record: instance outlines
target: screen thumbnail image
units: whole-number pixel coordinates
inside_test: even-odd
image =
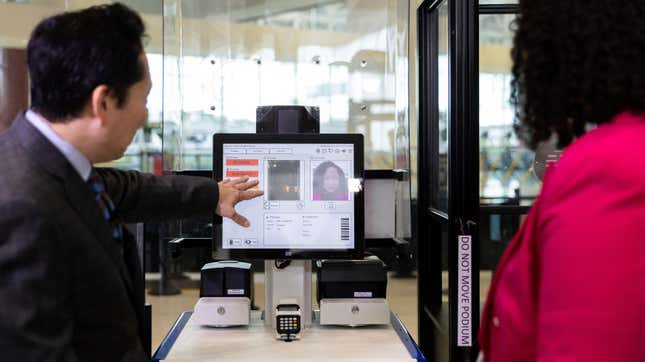
[[[267,194],[268,200],[275,201],[281,201],[300,200],[300,193],[301,189],[300,184],[300,160],[270,160],[267,164]]]
[[[315,201],[344,201],[349,200],[347,173],[343,170],[348,170],[349,163],[346,161],[325,161],[318,164],[312,163],[313,172],[312,199]]]

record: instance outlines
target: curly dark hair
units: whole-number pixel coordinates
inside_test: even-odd
[[[540,142],[548,139],[554,131],[558,133],[560,147],[568,145],[574,137],[582,135],[590,124],[600,124],[608,122],[621,111],[644,112],[645,105],[645,1],[621,0],[520,0],[520,13],[514,24],[516,30],[512,52],[513,73],[511,102],[516,108],[516,130],[519,138],[525,141],[533,148]]]

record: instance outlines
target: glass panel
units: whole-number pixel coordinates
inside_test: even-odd
[[[514,236],[525,216],[524,215],[496,214],[486,214],[482,213],[481,218],[480,239],[482,243],[481,250],[480,269],[495,269],[504,250]]]
[[[179,57],[181,50],[181,2],[176,0],[163,1],[163,34],[162,93],[161,101],[162,111],[162,138],[163,172],[180,169],[179,164],[181,141],[181,103]]]
[[[121,159],[101,165],[127,169],[133,169],[161,173],[160,155],[161,149],[161,61],[162,37],[161,6],[160,2],[153,2],[142,0],[123,0],[121,2],[139,12],[145,22],[147,38],[145,50],[148,56],[153,86],[149,99],[149,120],[145,127],[136,134],[132,142]],[[55,14],[70,10],[76,10],[103,3],[95,0],[32,0],[30,1],[0,1],[0,48],[25,48],[32,30],[42,19]]]
[[[481,213],[480,218],[481,225],[480,230],[481,253],[480,256],[480,301],[484,302],[490,286],[492,275],[504,251],[518,230],[526,215],[511,215],[489,214]]]
[[[36,24],[46,17],[69,10],[75,10],[106,2],[105,1],[89,0],[0,0],[0,47],[5,48],[25,48],[31,33]]]
[[[121,2],[139,13],[143,20],[146,27],[146,36],[144,40],[145,50],[148,61],[152,83],[152,87],[148,99],[148,119],[143,129],[139,130],[126,150],[124,156],[120,159],[107,165],[124,169],[131,169],[158,174],[162,173],[161,161],[162,141],[161,118],[162,108],[161,104],[162,78],[162,64],[163,32],[161,18],[161,3],[138,0],[122,0]]]
[[[533,152],[522,145],[517,139],[513,130],[514,108],[509,104],[512,61],[510,57],[513,35],[510,27],[515,18],[515,14],[480,15],[480,75],[479,79],[480,113],[480,205],[530,206],[539,192],[541,184],[533,169]],[[517,231],[524,217],[523,215],[503,215],[482,213],[480,232],[481,251],[480,260],[480,298],[483,303],[488,292],[492,275],[506,247]]]
[[[365,138],[365,168],[370,169],[401,169],[409,171],[408,56],[409,2],[394,0],[304,0],[282,1],[256,0],[163,0],[164,46],[161,103],[164,172],[212,169],[212,134],[219,132],[255,133],[256,107],[262,105],[291,104],[319,106],[322,133],[362,133]],[[410,188],[408,182],[400,182],[396,197],[396,236],[406,238],[410,236]],[[161,230],[162,238],[196,235],[180,223],[172,223]]]
[[[212,170],[212,134],[219,132],[255,133],[256,106],[287,104],[311,105],[320,107],[321,133],[362,133],[365,137],[365,168],[370,169],[401,169],[409,172],[408,55],[409,3],[395,0],[297,1],[284,2],[268,1],[240,1],[164,0],[163,5],[164,37],[162,109],[163,131],[163,168],[165,172],[181,170]],[[396,238],[411,238],[410,186],[408,181],[398,182],[396,190]],[[168,235],[179,236],[172,230],[186,230],[178,226],[168,226]]]
[[[39,1],[27,3],[0,1],[0,47],[5,48],[15,48],[22,49],[26,48],[29,37],[33,29],[39,21],[46,17],[67,9],[64,0],[56,1]]]
[[[314,1],[274,2],[270,1],[232,1],[166,0],[164,4],[165,39],[164,120],[164,149],[166,170],[211,168],[211,135],[217,132],[255,132],[255,108],[260,105],[289,104],[320,106],[321,133],[361,133],[365,135],[365,168],[376,169],[409,168],[409,132],[407,107],[408,45],[407,40],[409,3],[394,0]]]
[[[513,34],[509,27],[516,16],[512,14],[480,15],[480,92],[480,197],[481,204],[530,205],[539,191],[540,183],[533,169],[533,152],[523,147],[516,137],[513,130],[514,110],[509,102],[510,97],[511,65],[510,53]]]
[[[450,120],[449,105],[449,94],[450,90],[449,85],[449,26],[449,1],[443,1],[437,9],[438,17],[438,57],[437,61],[438,87],[438,129],[434,130],[435,136],[437,140],[438,149],[437,170],[437,178],[431,181],[434,185],[435,192],[431,196],[432,200],[431,205],[444,211],[448,209],[448,173],[449,129]]]
[[[394,169],[407,171],[408,177],[401,182],[397,182],[396,194],[395,198],[396,202],[395,208],[396,216],[396,237],[410,241],[412,237],[411,193],[410,128],[409,69],[409,40],[408,36],[409,20],[412,12],[417,13],[410,8],[410,1],[389,1],[388,5],[389,23],[397,25],[388,27],[388,37],[395,39],[393,47],[393,60],[389,64],[395,68],[387,72],[394,75],[396,88],[394,97],[395,107],[395,124],[392,132],[393,162]]]

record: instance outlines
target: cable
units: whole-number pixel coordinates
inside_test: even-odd
[[[275,267],[278,269],[283,269],[289,266],[291,262],[291,260],[277,260],[277,258],[274,262]]]

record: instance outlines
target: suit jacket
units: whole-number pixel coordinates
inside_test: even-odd
[[[604,362],[642,360],[645,353],[641,327],[645,322],[645,166],[645,116],[625,112],[583,136],[567,148],[555,166],[548,169],[541,192],[518,233],[505,252],[494,274],[483,315],[479,339],[485,361],[498,362],[534,361],[547,362],[564,362],[585,361]]]
[[[0,360],[23,361],[147,361],[142,344],[144,293],[143,279],[135,244],[131,237],[124,237],[122,250],[112,236],[111,229],[101,213],[93,192],[61,153],[20,114],[12,127],[0,136],[0,313]],[[160,221],[168,219],[210,215],[216,207],[218,195],[217,182],[204,178],[180,176],[157,177],[137,172],[108,169],[97,169],[116,208],[115,216],[124,222]]]

